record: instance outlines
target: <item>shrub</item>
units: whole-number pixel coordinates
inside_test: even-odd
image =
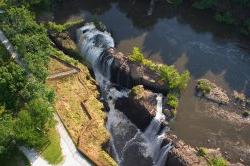
[[[144,59],[144,56],[141,51],[138,47],[134,47],[132,51],[132,54],[129,55],[129,59],[134,62],[137,62],[142,63]]]
[[[228,162],[222,157],[217,157],[210,159],[209,162],[211,166],[227,166],[228,164]]]
[[[250,115],[250,111],[244,111],[242,114],[243,117],[248,117]]]
[[[202,147],[201,146],[198,150],[197,155],[203,157],[205,157],[207,154],[208,153],[206,148]]]
[[[176,109],[178,107],[179,101],[177,95],[172,93],[169,93],[167,96],[167,105],[174,109]]]
[[[131,90],[131,94],[134,96],[137,96],[142,94],[144,90],[142,85],[136,85],[138,86],[134,86]]]
[[[208,94],[209,94],[213,87],[209,80],[204,79],[200,79],[199,81],[198,79],[197,88],[200,92],[202,92],[203,95]]]

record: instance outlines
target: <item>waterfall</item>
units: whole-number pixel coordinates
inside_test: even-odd
[[[114,41],[110,34],[107,32],[102,32],[96,29],[95,25],[93,23],[89,23],[77,30],[78,43],[81,53],[84,57],[92,66],[94,70],[97,66],[99,69],[98,73],[99,72],[108,77],[110,72],[109,70],[113,60],[112,56],[111,56],[107,53],[107,49],[114,48]]]
[[[99,84],[104,100],[108,103],[109,111],[106,126],[110,133],[111,133],[110,144],[112,148],[112,154],[119,165],[134,165],[138,166],[142,165],[145,166],[147,165],[164,166],[167,158],[168,151],[172,148],[171,143],[165,146],[161,147],[165,134],[168,128],[161,129],[161,122],[165,120],[165,116],[162,112],[162,95],[158,94],[156,98],[157,102],[157,110],[156,115],[144,133],[139,130],[123,113],[115,109],[115,101],[119,98],[124,97],[128,97],[129,90],[126,89],[119,91],[113,87],[110,81],[111,66],[113,62],[113,58],[109,50],[110,49],[114,48],[114,40],[108,32],[102,32],[98,31],[93,23],[90,23],[77,30],[78,39],[78,43],[81,53],[88,62],[92,65],[97,83]]]

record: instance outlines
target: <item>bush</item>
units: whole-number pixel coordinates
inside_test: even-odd
[[[139,95],[140,96],[143,92],[144,90],[142,85],[136,85],[138,86],[134,86],[131,90],[131,94],[134,96],[138,96]]]
[[[213,87],[209,80],[204,79],[200,79],[199,81],[198,79],[197,87],[197,91],[198,89],[201,93],[202,92],[203,95],[208,94],[209,94]]]
[[[250,111],[244,111],[242,114],[242,116],[246,118],[247,117],[250,115]]]
[[[227,166],[228,164],[228,162],[222,157],[217,157],[210,159],[209,162],[211,166]]]
[[[178,98],[176,94],[169,93],[167,96],[167,105],[174,109],[176,109],[178,106],[179,102]]]
[[[136,62],[143,63],[144,59],[144,56],[141,51],[138,47],[134,47],[132,51],[132,54],[129,55],[129,59],[134,62]]]
[[[208,153],[206,148],[202,147],[201,146],[198,150],[197,155],[203,157],[205,157],[207,154]]]

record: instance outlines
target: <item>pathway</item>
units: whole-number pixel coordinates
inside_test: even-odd
[[[3,32],[3,31],[0,30],[0,40],[1,42],[5,47],[9,53],[11,57],[11,58],[15,60],[17,64],[23,67],[24,67],[24,64],[23,64],[19,55],[14,49],[14,48]]]
[[[64,157],[64,161],[60,164],[58,165],[67,166],[91,166],[91,164],[79,153],[70,137],[67,132],[62,123],[57,115],[55,115],[55,118],[58,122],[56,128],[60,136],[60,143],[62,150],[63,155]],[[32,149],[28,149],[24,147],[20,147],[20,150],[26,155],[29,160],[32,166],[51,166],[48,162],[41,157],[39,153]]]

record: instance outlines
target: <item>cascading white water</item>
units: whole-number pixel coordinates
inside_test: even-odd
[[[145,165],[145,161],[149,165],[162,166],[165,164],[168,151],[172,148],[171,144],[161,147],[162,142],[167,128],[166,128],[161,131],[161,122],[165,120],[165,116],[162,112],[162,95],[158,94],[156,99],[157,101],[157,114],[143,134],[134,124],[133,125],[123,113],[115,109],[115,101],[119,98],[128,96],[129,90],[119,91],[114,88],[110,82],[110,67],[113,61],[113,58],[107,54],[106,50],[114,47],[114,43],[113,39],[109,33],[98,31],[92,23],[84,26],[77,31],[79,45],[82,54],[88,62],[92,65],[96,79],[101,89],[103,97],[108,104],[110,110],[108,114],[108,118],[106,126],[109,131],[110,131],[111,135],[110,143],[113,151],[113,156],[120,165],[131,165],[135,164],[138,166]],[[132,157],[130,155],[135,152]],[[159,135],[157,134],[163,132]]]
[[[93,23],[89,23],[79,29],[78,28],[77,34],[79,47],[81,52],[84,57],[90,64],[94,66],[96,64],[97,60],[104,51],[110,48],[113,48],[114,46],[114,41],[110,34],[107,32],[102,32],[96,29],[95,25]]]

